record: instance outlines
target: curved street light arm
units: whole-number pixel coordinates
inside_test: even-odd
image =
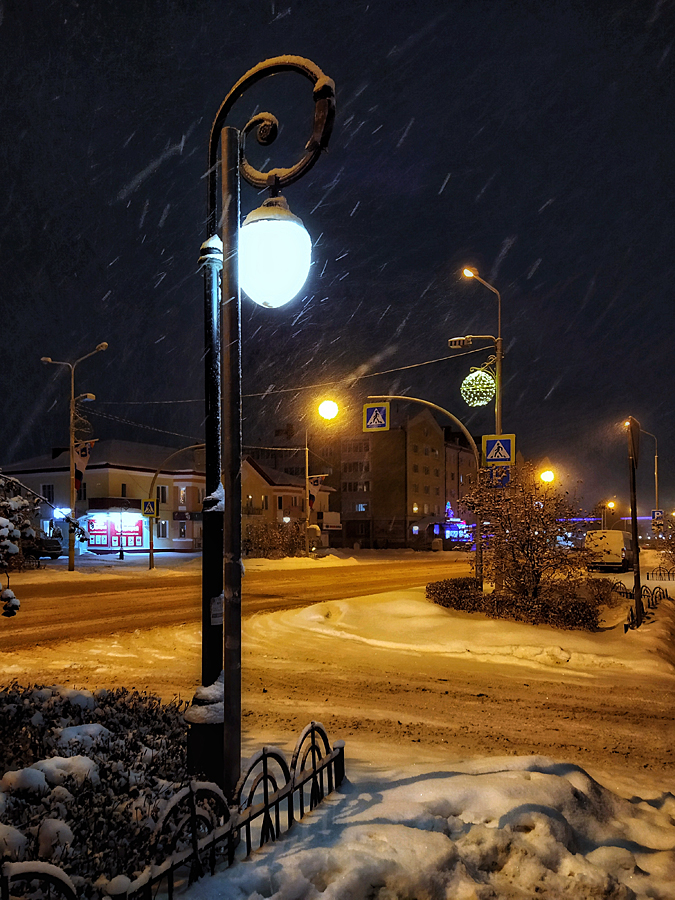
[[[367,398],[369,400],[396,400],[417,403],[432,409],[450,418],[460,429],[468,441],[474,455],[478,479],[480,470],[480,455],[473,436],[459,419],[447,410],[429,401],[413,397],[398,395],[374,395]],[[481,591],[483,588],[481,529],[480,515],[476,516],[476,577]]]
[[[274,194],[278,194],[281,188],[296,181],[312,168],[323,150],[327,148],[335,117],[335,83],[323,73],[321,69],[308,59],[297,56],[280,56],[263,61],[245,73],[228,93],[216,115],[209,138],[207,175],[208,179],[207,236],[211,237],[217,230],[216,208],[217,192],[217,153],[220,133],[233,106],[250,87],[263,79],[283,72],[294,71],[306,77],[313,85],[313,98],[315,103],[312,133],[302,158],[289,168],[273,169],[264,174],[249,164],[245,156],[242,142],[239,165],[240,173],[247,182],[256,188],[267,188]],[[277,118],[268,113],[260,113],[253,117],[241,131],[244,136],[255,129],[258,142],[265,146],[271,144],[277,136],[278,126]]]

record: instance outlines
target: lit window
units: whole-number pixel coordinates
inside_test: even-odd
[[[368,503],[356,503],[355,506],[355,511],[358,512],[367,512],[368,508]]]
[[[415,525],[412,528],[412,532],[415,536],[416,535],[419,533],[419,527]]]
[[[179,538],[186,538],[186,522],[184,521],[180,521],[179,524]]]
[[[179,504],[181,505],[185,505],[186,503],[186,488],[184,487],[180,487],[179,490]]]

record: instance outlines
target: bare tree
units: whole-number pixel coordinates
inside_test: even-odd
[[[500,472],[482,472],[478,487],[462,501],[483,521],[484,565],[486,577],[505,592],[533,604],[546,600],[547,596],[575,596],[585,573],[585,553],[581,549],[582,533],[577,521],[580,513],[564,488],[541,482],[530,464],[510,468],[510,480],[504,485],[500,479]]]

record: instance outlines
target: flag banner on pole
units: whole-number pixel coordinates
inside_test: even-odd
[[[76,443],[74,447],[75,459],[75,484],[76,490],[80,491],[84,472],[87,466],[95,440]]]

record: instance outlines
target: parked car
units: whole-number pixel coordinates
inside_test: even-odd
[[[625,571],[633,567],[633,547],[631,534],[617,530],[593,530],[586,533],[584,548],[591,553],[588,564],[588,570]]]
[[[31,557],[35,559],[44,558],[55,560],[61,556],[63,551],[61,543],[56,537],[47,537],[44,533],[40,533],[33,540],[24,539],[22,542],[22,550],[25,557]]]

